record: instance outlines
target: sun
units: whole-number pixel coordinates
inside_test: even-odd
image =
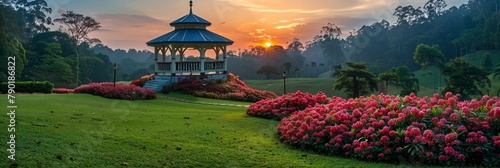
[[[270,42],[266,42],[265,45],[267,48],[271,47],[272,43]]]

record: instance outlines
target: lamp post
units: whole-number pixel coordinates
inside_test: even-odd
[[[118,64],[114,63],[114,68],[113,66],[114,72],[114,78],[113,82],[114,84],[114,88],[116,85],[116,75],[117,65]]]
[[[286,91],[286,79],[287,75],[285,70],[283,73],[284,85],[284,94],[288,93]]]

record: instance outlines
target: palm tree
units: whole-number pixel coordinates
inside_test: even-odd
[[[371,72],[370,72],[368,68],[365,64],[352,62],[345,62],[349,68],[344,68],[340,70],[340,77],[335,81],[334,85],[334,89],[338,91],[345,89],[346,95],[353,98],[361,96],[369,93],[378,90],[378,84],[377,86],[378,81],[376,76]]]
[[[315,77],[315,71],[314,70],[317,65],[317,63],[313,61],[311,63],[312,71],[312,75],[314,79]]]
[[[284,71],[286,71],[286,73],[290,74],[290,70],[292,67],[292,65],[290,61],[289,61],[285,63],[284,63],[282,67],[283,67]]]

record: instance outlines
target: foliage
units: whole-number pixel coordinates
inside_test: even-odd
[[[494,69],[494,67],[493,62],[491,57],[491,53],[485,53],[484,57],[483,58],[482,68],[488,72],[488,73],[493,71]]]
[[[295,112],[303,110],[308,107],[312,107],[318,104],[327,104],[328,100],[327,96],[323,93],[319,93],[315,95],[308,93],[303,93],[297,90],[297,92],[284,95],[278,97],[274,99],[269,98],[267,99],[261,100],[249,106],[246,111],[248,115],[264,118],[279,120],[290,116]]]
[[[55,85],[50,82],[46,81],[25,81],[23,82],[17,82],[13,85],[15,85],[14,91],[17,93],[51,93]],[[9,84],[8,82],[2,82],[0,85],[0,92],[3,93],[7,93]]]
[[[259,69],[258,69],[256,73],[259,74],[263,74],[265,75],[267,80],[269,80],[271,75],[271,74],[278,75],[280,74],[277,69],[271,66],[267,65],[264,66]]]
[[[130,85],[118,84],[114,85],[113,83],[91,83],[93,84],[83,85],[78,87],[74,89],[74,93],[83,93],[95,95],[103,97],[112,99],[133,100],[140,100],[155,99],[157,96],[156,92],[149,89],[142,88],[134,85]]]
[[[390,82],[395,82],[399,80],[399,79],[398,75],[394,72],[386,72],[379,74],[379,80],[383,81],[384,83],[385,88],[384,93],[385,94],[387,94],[388,86]]]
[[[456,58],[458,59],[453,59],[451,65],[443,69],[443,74],[450,77],[445,86],[444,92],[450,92],[461,95],[461,99],[468,99],[472,96],[477,95],[483,95],[479,88],[491,87],[491,82],[488,77],[489,73],[486,70],[480,69],[461,58]]]
[[[335,81],[334,86],[334,90],[340,90],[345,89],[345,93],[350,97],[358,97],[369,93],[378,90],[377,82],[377,78],[373,73],[369,71],[367,66],[361,63],[349,62],[345,62],[349,68],[343,68],[340,72],[340,77]]]
[[[139,79],[134,80],[129,84],[131,85],[140,86],[138,87],[143,87],[149,80],[154,79],[155,75],[154,72],[153,74],[147,75],[145,75],[139,78]]]
[[[437,93],[432,97],[419,98],[413,95],[403,97],[380,95],[347,100],[334,96],[327,105],[319,105],[294,113],[288,118],[283,119],[277,129],[283,143],[328,154],[373,161],[378,161],[394,163],[398,161],[413,164],[431,164],[451,166],[499,166],[500,148],[500,138],[497,134],[500,130],[500,98],[492,98],[485,96],[480,100],[458,102],[459,96],[446,93],[445,97],[440,98]]]
[[[227,75],[228,80],[226,82],[222,79],[216,80],[212,80],[198,79],[194,77],[183,78],[178,82],[172,84],[172,88],[167,91],[179,91],[196,96],[201,97],[220,99],[229,100],[240,101],[255,102],[263,99],[272,98],[276,98],[277,96],[275,93],[267,91],[263,91],[250,88],[242,81],[236,76],[232,74]]]
[[[397,74],[398,78],[397,82],[396,80],[396,85],[402,87],[400,94],[402,96],[410,95],[412,93],[417,94],[420,88],[419,87],[419,81],[415,76],[410,70],[408,67],[404,66],[399,66],[401,67],[396,67],[391,69],[391,72],[393,72]]]

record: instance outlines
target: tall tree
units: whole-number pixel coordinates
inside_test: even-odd
[[[489,53],[485,53],[483,59],[483,64],[482,62],[483,69],[487,70],[486,71],[490,73],[491,72],[495,69],[493,69],[494,67],[493,62],[491,57],[491,53],[487,52]]]
[[[46,26],[52,24],[52,19],[48,16],[52,11],[45,0],[2,0],[0,3],[0,13],[9,14],[8,22],[13,26],[8,26],[15,29],[9,29],[10,32],[15,32],[20,33],[18,37],[22,41],[26,41],[33,36],[38,33],[45,32],[50,29]],[[16,13],[12,13],[13,10]]]
[[[65,13],[61,14],[62,18],[55,19],[54,21],[62,24],[66,26],[66,30],[69,35],[77,40],[75,48],[75,52],[77,57],[76,74],[76,85],[79,85],[80,61],[80,53],[77,46],[84,42],[91,44],[100,43],[100,40],[96,38],[88,38],[88,34],[92,32],[100,29],[101,27],[100,23],[93,18],[88,16],[83,16],[85,15],[75,13],[72,11],[68,11]]]
[[[265,75],[267,80],[269,80],[271,76],[271,74],[279,75],[280,74],[277,69],[271,66],[267,65],[262,67],[255,73],[259,74],[263,74]]]
[[[436,93],[436,65],[440,70],[443,65],[445,57],[438,48],[438,46],[436,45],[430,46],[426,44],[420,44],[416,47],[415,52],[413,57],[415,61],[415,62],[420,63],[424,70],[425,69],[430,65],[433,66],[433,75],[434,93]]]
[[[311,63],[312,73],[312,77],[315,78],[316,78],[315,69],[317,67],[317,63],[313,61]]]
[[[333,71],[333,66],[337,64],[341,59],[344,55],[341,48],[341,44],[342,40],[339,38],[342,33],[341,29],[337,26],[335,24],[329,23],[327,25],[322,27],[320,33],[320,35],[315,36],[314,42],[319,44],[323,51],[323,55],[326,59],[327,60],[331,70]]]
[[[345,68],[340,71],[340,77],[335,81],[334,85],[334,89],[338,91],[345,89],[345,93],[350,97],[355,98],[369,93],[378,90],[377,83],[377,77],[373,73],[369,71],[367,66],[361,63],[350,62],[346,62],[346,65],[350,68]]]
[[[449,80],[447,81],[446,86],[443,93],[450,92],[461,95],[461,99],[466,100],[464,99],[469,99],[473,96],[479,96],[484,95],[479,88],[484,88],[491,87],[491,82],[488,76],[488,72],[473,65],[462,58],[456,58],[451,61],[451,65],[443,69],[443,74],[449,77]]]

